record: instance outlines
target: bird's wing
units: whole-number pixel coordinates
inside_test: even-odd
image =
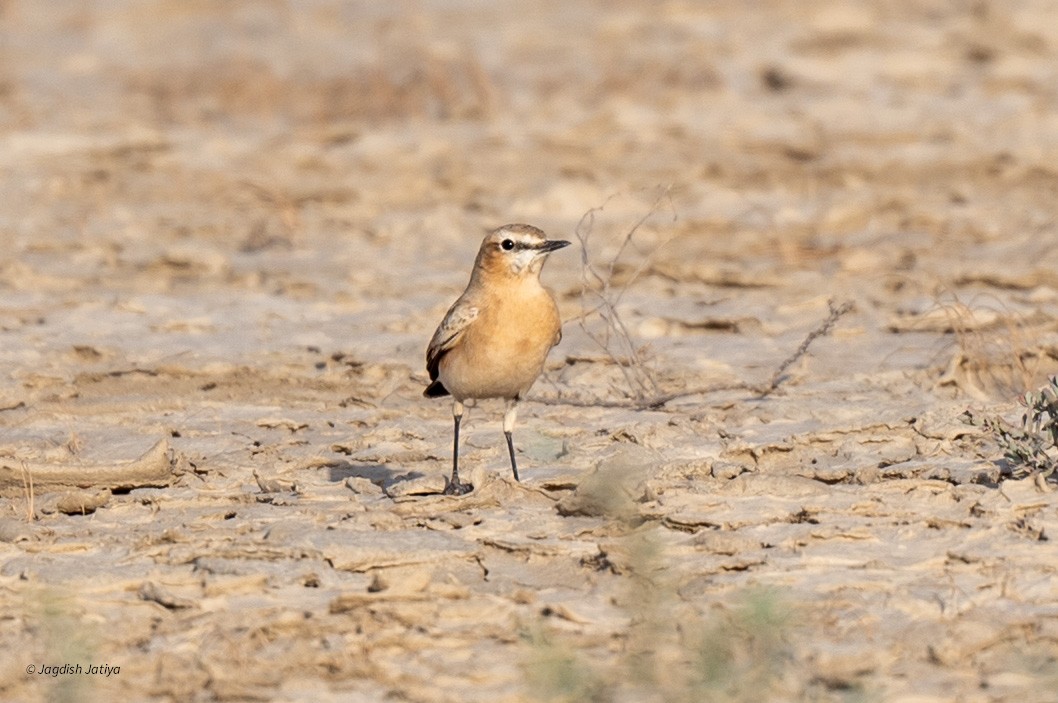
[[[479,316],[479,308],[460,298],[449,310],[435,332],[428,347],[426,359],[427,363],[427,369],[432,382],[438,378],[438,368],[440,361],[444,354],[456,345],[466,329]]]

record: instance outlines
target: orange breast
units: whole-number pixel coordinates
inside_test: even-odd
[[[475,398],[512,398],[525,393],[539,375],[560,328],[560,321],[556,305],[548,292],[539,285],[507,292],[505,296],[495,296],[479,305],[482,312],[466,331],[459,347],[446,355],[440,364],[439,375],[446,388],[458,399]]]

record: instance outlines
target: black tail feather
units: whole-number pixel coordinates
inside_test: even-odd
[[[447,390],[439,380],[434,380],[423,392],[424,397],[433,398],[447,396],[451,393]]]

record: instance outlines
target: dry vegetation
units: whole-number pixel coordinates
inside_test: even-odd
[[[1058,371],[1058,90],[1058,9],[1046,0],[845,2],[463,3],[272,2],[0,0],[0,552],[0,694],[2,700],[447,701],[1054,701],[1058,683],[1058,583],[1051,542],[1058,531],[1058,492],[1053,491],[1053,410],[1018,407],[1054,401],[1041,387]],[[561,301],[565,336],[522,414],[516,438],[525,484],[507,481],[497,407],[482,403],[465,421],[465,466],[477,490],[459,500],[434,494],[448,464],[450,413],[421,398],[426,337],[464,281],[483,229],[518,220],[580,243],[552,257],[544,276]],[[25,668],[68,663],[121,667],[113,676],[47,676]],[[967,408],[992,434],[960,420]]]

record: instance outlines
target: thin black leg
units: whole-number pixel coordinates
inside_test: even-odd
[[[457,404],[454,414],[453,466],[451,477],[447,483],[443,493],[446,495],[463,495],[471,491],[473,487],[471,484],[461,483],[459,479],[458,467],[459,445],[459,432],[462,415],[462,409],[461,404]]]
[[[520,482],[515,456],[515,451],[513,441],[512,432],[506,431],[505,435],[509,452],[512,470],[515,480]]]

